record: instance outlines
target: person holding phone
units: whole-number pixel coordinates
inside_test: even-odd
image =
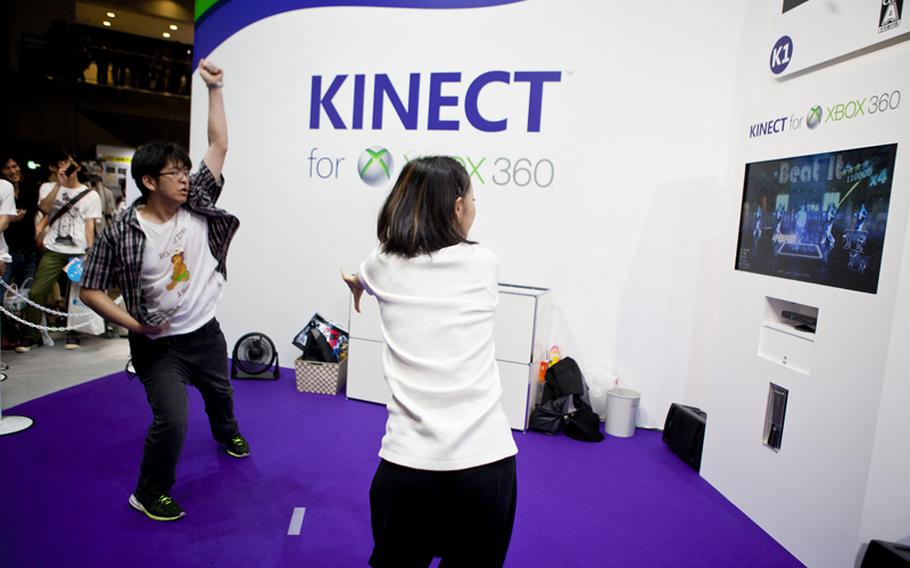
[[[250,456],[250,447],[240,432],[234,413],[233,392],[227,373],[227,345],[215,314],[226,280],[226,260],[230,244],[239,224],[238,218],[215,206],[225,184],[221,174],[227,151],[227,129],[222,90],[224,72],[203,58],[199,63],[199,73],[208,88],[208,147],[198,170],[190,175],[192,164],[187,151],[175,143],[155,142],[141,146],[132,157],[131,173],[142,196],[107,226],[84,261],[80,299],[89,307],[112,323],[128,329],[132,360],[152,411],[152,422],[147,433],[137,485],[128,500],[130,506],[155,521],[172,521],[184,517],[185,511],[170,494],[187,429],[188,417],[187,384],[196,387],[203,397],[213,438],[235,459]],[[125,307],[116,306],[105,291],[115,286],[120,287]]]
[[[83,257],[94,241],[95,221],[102,216],[100,196],[78,180],[78,173],[80,168],[71,151],[60,152],[50,169],[56,175],[56,180],[44,183],[39,189],[38,207],[45,215],[36,229],[36,240],[39,247],[43,248],[44,252],[36,270],[28,299],[42,305],[65,265],[72,259]],[[16,352],[25,353],[42,344],[39,330],[29,326],[16,348]],[[35,324],[41,324],[41,312],[30,304],[25,311],[25,320]],[[66,349],[78,348],[78,337],[67,337]]]

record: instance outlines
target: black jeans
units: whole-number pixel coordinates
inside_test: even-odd
[[[137,492],[150,497],[169,492],[176,480],[176,467],[183,445],[187,428],[188,403],[186,384],[197,388],[203,397],[213,436],[216,441],[223,443],[239,433],[233,410],[233,390],[228,377],[226,342],[217,320],[213,319],[201,328],[191,333],[152,340],[144,336],[130,333],[129,339],[133,364],[146,392],[154,416],[146,437]]]
[[[501,567],[505,560],[511,537],[516,509],[517,491],[515,457],[510,457],[487,465],[456,471],[428,471],[409,468],[382,460],[376,471],[370,490],[371,521],[374,543],[370,564],[373,568],[388,567],[397,568],[428,567],[434,557],[441,557],[440,568],[484,568]]]

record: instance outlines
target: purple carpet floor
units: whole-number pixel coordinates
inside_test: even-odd
[[[190,425],[172,495],[189,513],[177,523],[155,523],[129,507],[126,500],[134,487],[150,413],[140,383],[119,373],[35,400],[4,412],[32,417],[36,423],[30,430],[0,438],[0,566],[13,568],[82,566],[365,567],[371,550],[368,493],[386,417],[384,407],[333,396],[297,393],[288,370],[278,382],[235,381],[235,407],[242,431],[250,441],[253,456],[240,460],[231,458],[212,441],[198,392],[190,389]],[[788,567],[802,564],[665,447],[658,432],[639,430],[634,437],[591,444],[533,433],[516,433],[519,494],[517,519],[506,565],[513,568],[638,567]],[[296,535],[292,521],[296,509],[300,525]]]

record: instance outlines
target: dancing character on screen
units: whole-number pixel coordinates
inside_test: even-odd
[[[249,456],[249,445],[240,432],[234,413],[233,391],[228,377],[226,343],[215,313],[225,283],[228,249],[239,224],[238,218],[215,206],[223,187],[222,171],[227,150],[227,130],[222,91],[224,71],[202,59],[198,70],[208,89],[208,147],[198,170],[190,176],[191,160],[185,149],[174,143],[156,142],[139,147],[132,159],[132,175],[142,196],[104,230],[86,259],[82,279],[82,301],[112,323],[128,329],[132,360],[152,410],[152,422],[146,437],[138,482],[128,504],[155,521],[171,521],[185,516],[185,512],[169,494],[176,480],[176,469],[184,441],[188,418],[186,385],[196,386],[203,398],[213,437],[226,448],[228,455],[238,458]],[[125,310],[115,305],[104,290],[119,286]]]
[[[808,217],[805,205],[801,205],[796,215],[795,221],[797,238],[797,242],[801,243],[805,241],[805,235]]]
[[[869,214],[868,210],[866,208],[864,203],[862,203],[859,210],[857,214],[857,222],[855,228],[856,231],[864,231],[864,226]]]
[[[832,231],[835,218],[836,218],[836,207],[832,202],[829,207],[826,213],[824,230],[821,242],[822,248],[827,251],[835,247],[835,238]]]
[[[780,206],[774,211],[773,216],[775,224],[773,236],[776,240],[782,233],[782,224],[784,216],[784,206]]]
[[[761,238],[762,232],[762,220],[763,212],[761,206],[758,206],[754,214],[754,218],[755,222],[752,234],[754,246],[756,249]]]

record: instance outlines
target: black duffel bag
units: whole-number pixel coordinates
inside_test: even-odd
[[[556,434],[561,429],[566,418],[575,411],[571,395],[567,395],[558,398],[543,402],[536,407],[532,414],[529,425],[530,429],[550,434]]]
[[[602,441],[605,437],[600,431],[599,417],[583,399],[587,389],[581,370],[572,358],[566,357],[547,369],[541,402],[532,413],[529,429],[555,434],[561,427],[570,438],[583,441]]]

